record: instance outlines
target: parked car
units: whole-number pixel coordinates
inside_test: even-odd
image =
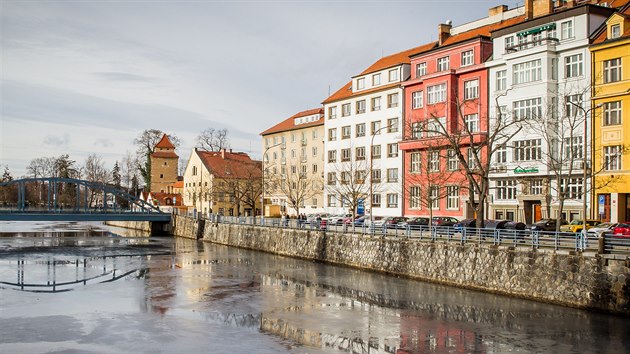
[[[399,224],[406,221],[408,219],[405,217],[386,217],[383,221],[382,226],[386,228],[397,228]]]
[[[464,219],[455,223],[453,226],[456,229],[460,230],[463,228],[472,228],[476,227],[476,219],[472,218],[467,218],[469,219]]]
[[[509,221],[505,223],[504,228],[507,230],[526,230],[527,226],[527,225],[521,222],[511,221]]]
[[[363,215],[362,216],[358,216],[357,218],[353,220],[350,218],[348,218],[344,219],[344,223],[348,225],[352,225],[353,224],[356,226],[363,226],[366,222],[367,219],[369,222],[369,216]]]
[[[626,222],[627,223],[620,223],[615,227],[614,228],[612,234],[613,237],[617,237],[630,238],[630,223]]]
[[[353,214],[347,213],[345,214],[332,215],[327,218],[329,224],[332,225],[342,225],[343,223],[344,218],[350,217],[351,219]]]
[[[432,224],[435,226],[454,226],[455,224],[459,222],[456,218],[452,217],[436,216],[432,218]]]
[[[383,221],[385,218],[381,216],[374,216],[372,217],[367,217],[364,222],[366,226],[373,227],[375,228],[382,227],[383,223]]]
[[[484,228],[493,230],[500,229],[505,229],[507,224],[512,221],[508,220],[486,220],[484,224]]]
[[[598,237],[606,233],[612,233],[613,229],[620,223],[603,222],[589,229],[587,229],[588,236],[591,237]]]
[[[529,226],[529,229],[533,231],[556,231],[556,225],[557,219],[543,219]],[[560,220],[560,225],[565,225],[569,223],[565,220]]]
[[[312,214],[309,214],[307,217],[306,224],[311,224],[316,227],[318,225],[314,225],[316,224],[315,221],[318,217],[322,219],[325,219],[329,217],[329,214],[325,213],[316,213]]]
[[[423,226],[428,226],[429,224],[429,218],[427,217],[412,217],[410,218],[409,218],[405,221],[400,223],[399,226],[402,228],[406,228],[408,227],[412,229],[418,229]]]
[[[560,231],[565,232],[572,232],[574,233],[581,232],[583,228],[583,221],[578,219],[574,219],[572,222],[567,225],[564,225],[560,227]],[[587,230],[591,228],[600,223],[600,221],[598,220],[586,220],[586,224]]]

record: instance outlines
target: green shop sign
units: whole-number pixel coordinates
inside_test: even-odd
[[[514,173],[516,174],[529,173],[535,173],[539,172],[539,169],[536,167],[529,167],[527,168],[517,167],[514,169]]]
[[[556,24],[554,23],[550,23],[545,25],[517,33],[518,38],[519,37],[524,37],[529,35],[539,33],[548,30],[555,30],[556,28]]]

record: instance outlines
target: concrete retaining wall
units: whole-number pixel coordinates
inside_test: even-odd
[[[628,260],[617,260],[601,257],[542,250],[535,251],[528,247],[516,247],[450,243],[387,238],[306,230],[282,229],[248,225],[214,224],[200,225],[197,221],[177,216],[177,235],[203,235],[204,241],[341,265],[405,276],[422,280],[581,308],[594,309],[626,315],[630,315],[630,265]]]
[[[129,229],[140,230],[148,232],[151,232],[152,230],[151,226],[151,222],[147,221],[106,221],[105,224],[108,225],[112,226],[125,228]]]

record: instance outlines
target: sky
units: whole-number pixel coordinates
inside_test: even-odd
[[[515,8],[516,2],[481,0],[349,1],[185,1],[89,1],[22,1],[0,0],[0,169],[7,165],[14,177],[24,176],[29,162],[35,158],[67,154],[81,166],[91,153],[102,156],[109,169],[128,152],[135,152],[134,139],[145,129],[158,129],[181,138],[179,156],[187,159],[199,133],[207,128],[228,129],[232,150],[248,152],[253,158],[261,158],[261,132],[298,112],[321,106],[321,102],[380,57],[421,45],[437,39],[437,25],[451,19],[455,26],[486,16],[489,8],[502,4]]]

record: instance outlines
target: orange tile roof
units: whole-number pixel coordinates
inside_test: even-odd
[[[607,34],[607,24],[608,23],[604,22],[598,31],[600,32],[593,41],[593,44],[599,44],[608,41]],[[630,1],[626,0],[623,7],[619,9],[619,11],[614,13],[629,18],[630,16]],[[630,29],[624,32],[620,37],[615,39],[624,38],[630,36]]]
[[[168,137],[167,134],[164,134],[160,141],[156,144],[155,148],[168,148],[175,149],[175,147],[171,142]]]
[[[402,86],[400,82],[379,86],[372,89],[364,90],[357,92],[352,92],[351,88],[352,84],[352,80],[344,86],[339,90],[326,99],[323,104],[329,103],[337,101],[351,97],[356,97],[367,94],[384,90],[394,87]]]
[[[204,165],[213,176],[217,178],[223,178],[227,179],[234,178],[248,178],[253,177],[257,178],[261,176],[261,161],[252,160],[246,153],[240,152],[220,152],[214,152],[197,150],[196,152]]]
[[[183,179],[182,181],[178,181],[173,184],[173,188],[183,188],[184,186],[184,184]]]
[[[169,193],[151,192],[151,193],[154,203],[158,201],[160,206],[181,206],[182,204],[182,198],[181,194],[177,193]],[[170,198],[171,203],[166,203],[166,198]],[[175,200],[175,204],[172,203],[173,200]]]
[[[300,112],[286,119],[272,127],[259,134],[262,136],[275,133],[300,129],[324,124],[323,114],[324,114],[323,108],[315,108]],[[294,124],[294,120],[300,117],[313,115],[318,113],[320,114],[320,118],[315,121],[297,125]]]
[[[496,30],[514,25],[525,21],[525,16],[518,16],[505,20],[495,23],[480,27],[464,32],[451,36],[445,39],[440,48],[451,45],[482,36],[490,37],[491,32]]]

